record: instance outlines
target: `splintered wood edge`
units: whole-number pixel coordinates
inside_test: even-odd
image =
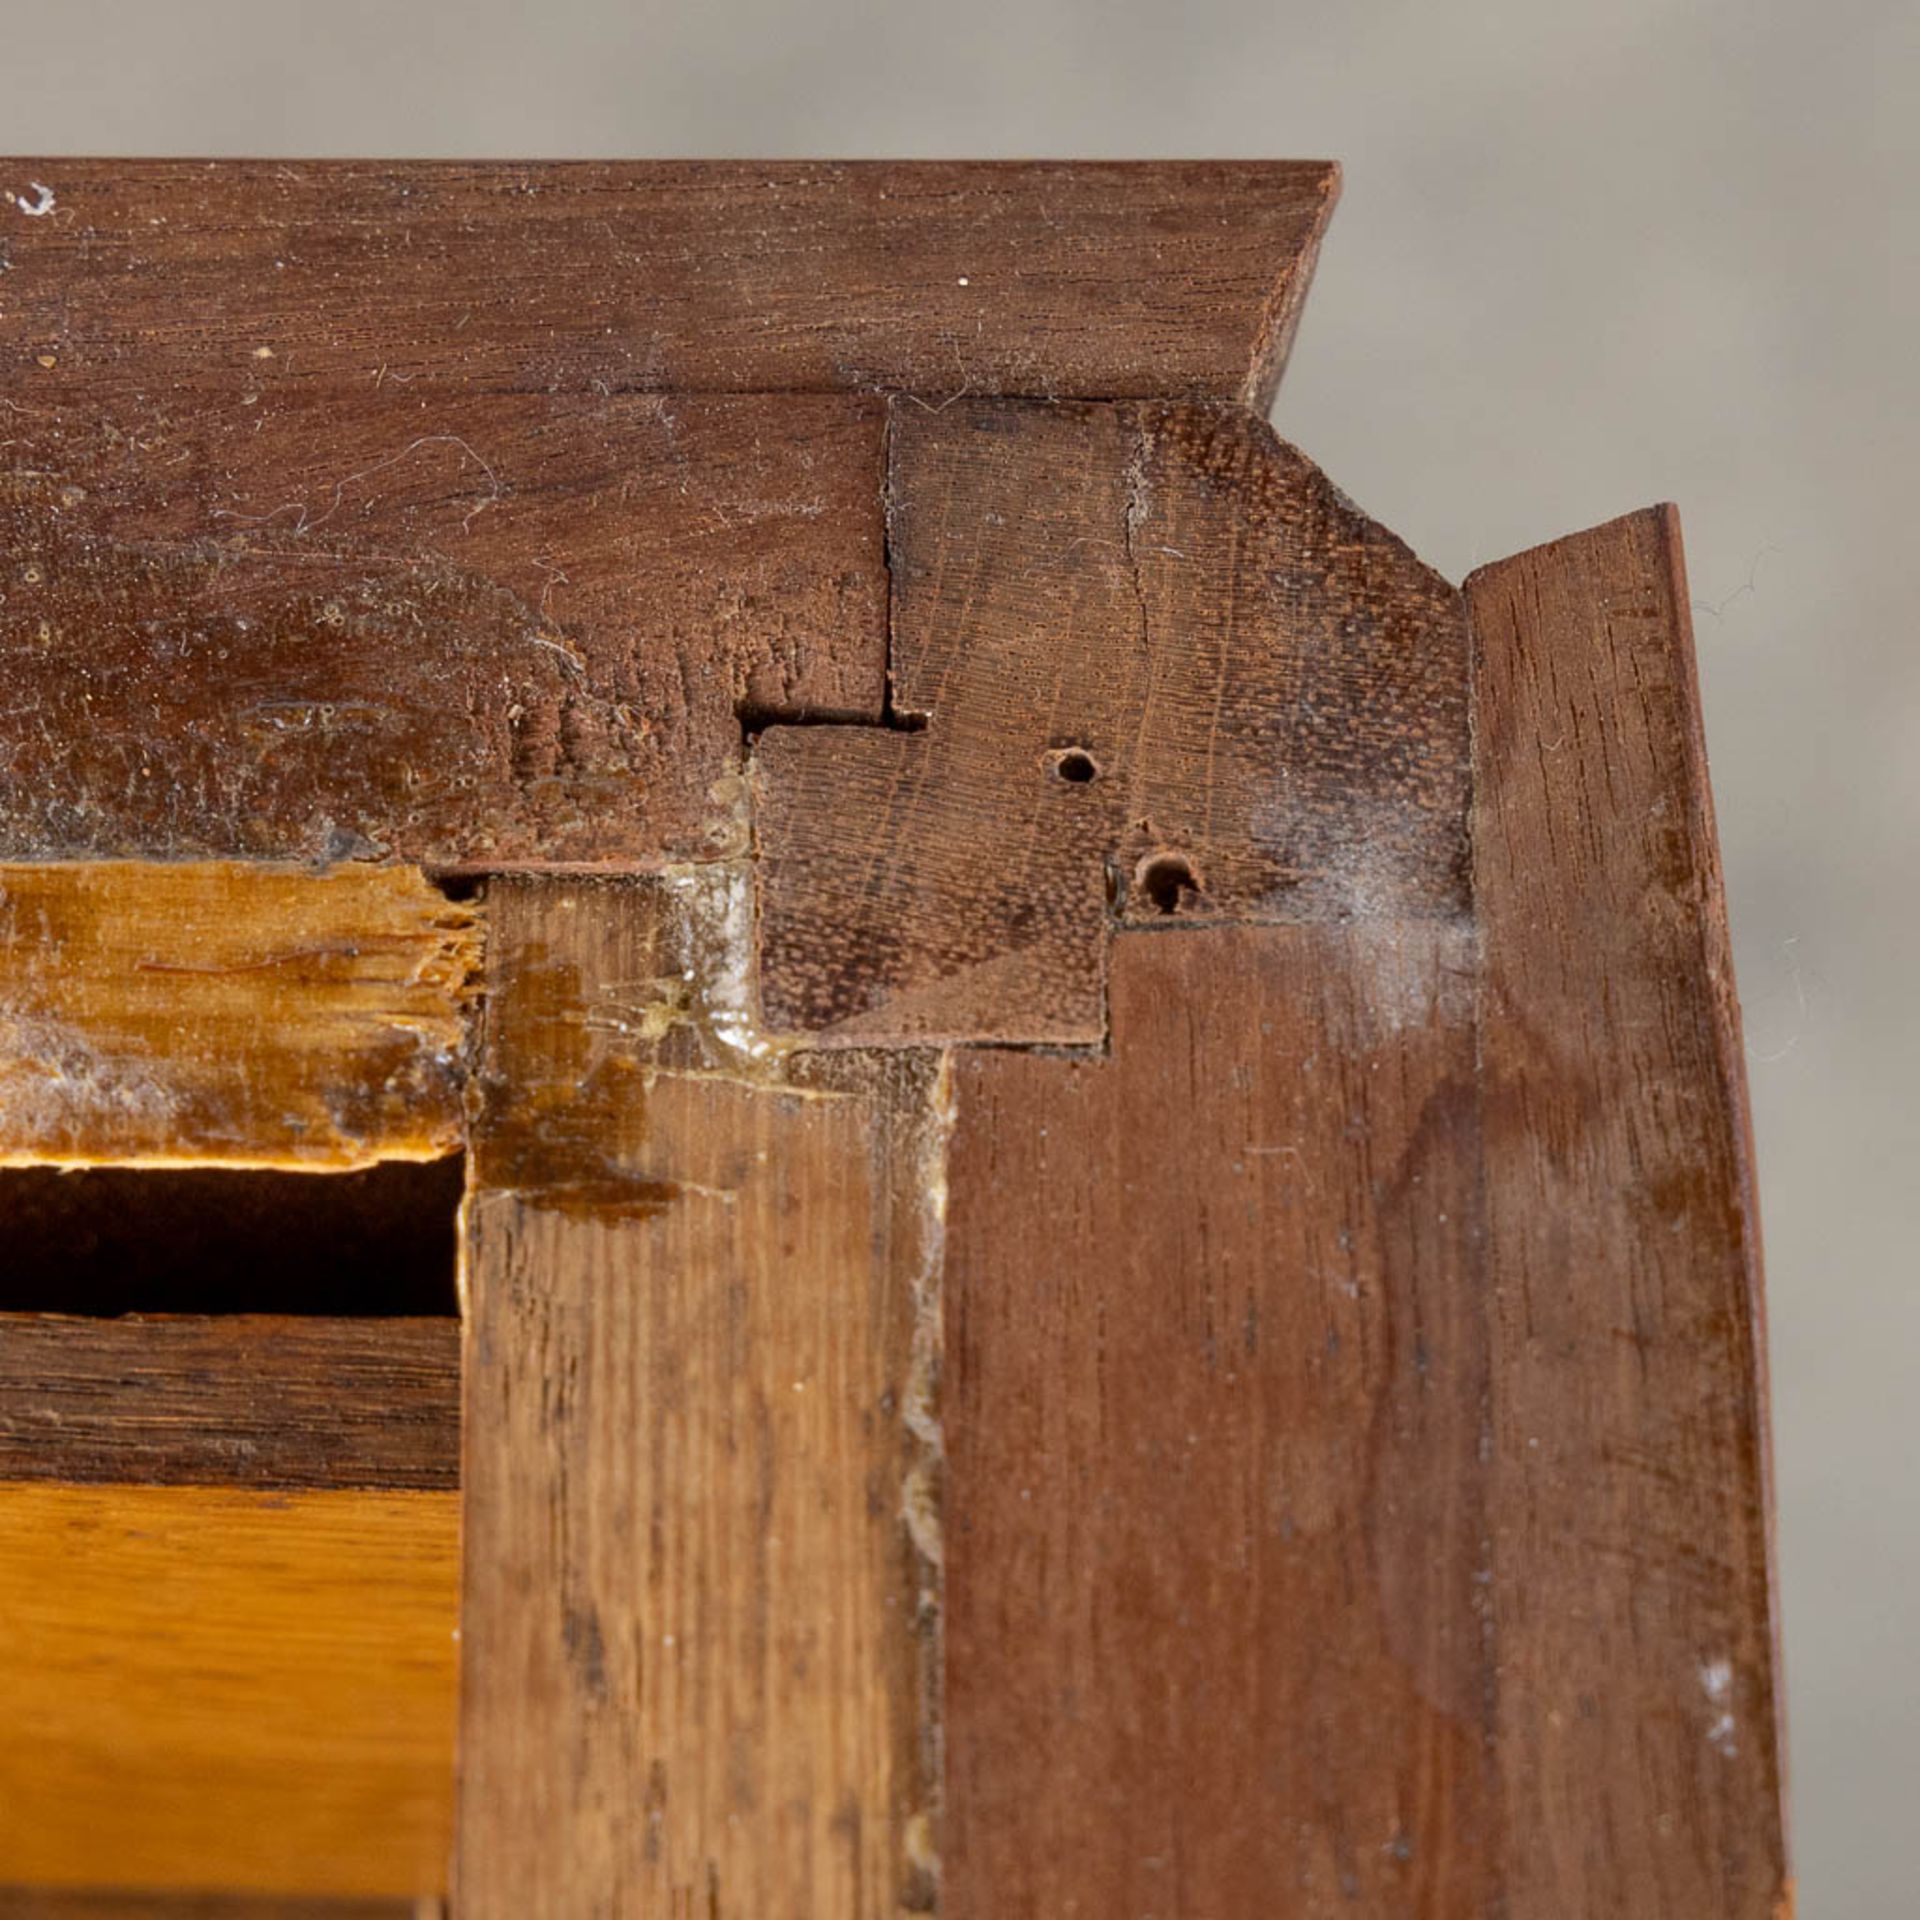
[[[346,1172],[387,1160],[433,1160],[462,1149],[468,1005],[478,971],[481,935],[476,913],[439,892],[417,868],[360,866],[318,872],[263,864],[106,862],[0,865],[0,1167],[59,1165]]]

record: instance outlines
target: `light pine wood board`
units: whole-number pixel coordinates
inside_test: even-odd
[[[412,1896],[444,1888],[452,1805],[458,1502],[448,1494],[377,1491],[262,1491],[214,1486],[0,1484],[0,1723],[0,1881],[69,1888],[226,1889],[269,1893]]]

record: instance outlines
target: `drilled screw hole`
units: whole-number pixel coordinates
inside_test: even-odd
[[[1052,772],[1057,779],[1073,784],[1086,784],[1095,780],[1099,772],[1098,762],[1085,749],[1071,748],[1056,752],[1052,757]]]
[[[1159,913],[1171,915],[1178,911],[1188,896],[1198,896],[1202,890],[1199,879],[1188,858],[1178,853],[1161,853],[1150,856],[1141,863],[1136,873],[1136,889]]]

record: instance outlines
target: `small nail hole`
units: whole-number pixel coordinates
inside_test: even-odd
[[[1052,771],[1056,778],[1072,784],[1086,784],[1092,782],[1099,773],[1098,764],[1090,753],[1081,748],[1069,748],[1052,755]]]
[[[1169,915],[1177,913],[1189,895],[1197,897],[1201,891],[1199,879],[1187,857],[1176,853],[1161,853],[1150,856],[1142,861],[1136,872],[1136,888],[1158,913]]]

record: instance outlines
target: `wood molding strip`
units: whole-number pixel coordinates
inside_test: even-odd
[[[1788,1903],[1772,1586],[1760,1252],[1739,1029],[1701,726],[1677,515],[1658,507],[1486,567],[1466,583],[1475,636],[1475,895],[1482,940],[1480,999],[1488,1275],[1493,1297],[1491,1484],[1499,1680],[1495,1729],[1505,1803],[1508,1906],[1516,1913],[1694,1914],[1776,1920]]]
[[[0,354],[36,385],[71,396],[117,385],[212,399],[297,383],[346,387],[387,380],[436,405],[448,391],[651,392],[904,390],[1104,397],[1180,395],[1267,407],[1279,378],[1339,178],[1326,162],[1027,163],[130,161],[16,158],[0,162],[0,183],[38,218],[9,220],[8,300],[0,324]]]

